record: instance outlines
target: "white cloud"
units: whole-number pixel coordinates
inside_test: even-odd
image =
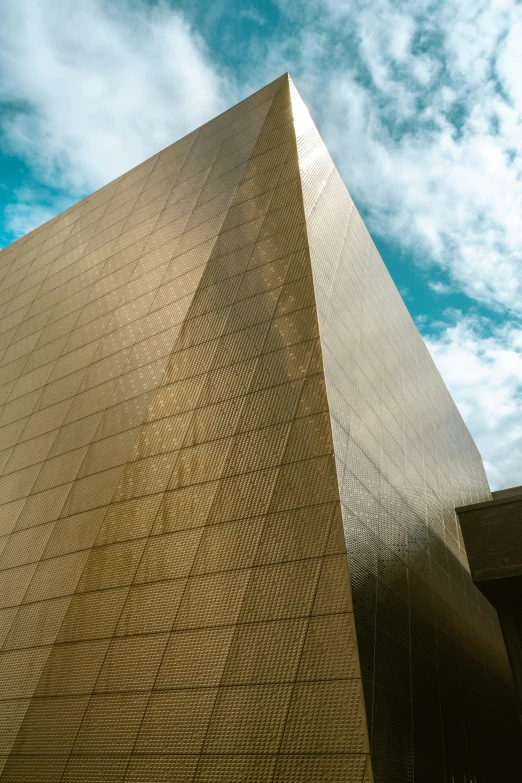
[[[446,294],[451,292],[451,286],[448,285],[440,281],[429,281],[428,284],[429,288],[434,292],[440,294]]]
[[[57,210],[48,206],[38,204],[30,198],[30,194],[27,194],[26,200],[21,200],[8,205],[4,210],[4,214],[6,231],[16,236],[22,236],[53,217]]]
[[[483,319],[457,315],[456,322],[442,330],[438,336],[425,335],[428,347],[482,455],[490,483],[493,489],[522,485],[522,328],[513,323],[496,328]]]
[[[448,0],[434,7],[425,0],[407,0],[399,5],[387,0],[310,0],[307,6],[316,23],[311,33],[306,22],[301,28],[301,54],[290,68],[312,107],[326,141],[354,198],[365,210],[371,230],[411,251],[421,264],[437,264],[449,274],[454,288],[491,307],[522,313],[522,83],[519,77],[522,66],[522,7],[513,0]]]
[[[0,116],[0,126],[4,145],[28,164],[38,181],[78,197],[106,183],[222,111],[230,102],[226,85],[207,58],[203,43],[179,14],[163,3],[151,5],[142,0],[122,0],[110,3],[100,0],[78,3],[73,0],[5,0],[0,27],[0,100],[8,107]],[[32,205],[23,203],[12,227],[24,228],[21,221]]]
[[[266,20],[254,6],[249,6],[240,10],[239,15],[242,18],[252,22],[261,26],[266,24]]]

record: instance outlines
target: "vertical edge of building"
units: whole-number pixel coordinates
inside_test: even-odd
[[[288,78],[284,77],[7,250],[3,366],[7,385],[0,426],[4,425],[3,523],[0,689],[2,780],[8,782],[188,780],[370,781],[369,748],[329,416],[327,407]]]

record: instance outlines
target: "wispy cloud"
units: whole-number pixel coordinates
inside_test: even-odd
[[[27,193],[19,200],[7,206],[4,211],[4,215],[6,230],[14,236],[22,236],[53,217],[56,213],[56,208],[40,204],[34,201],[31,193]]]
[[[5,107],[0,116],[0,130],[4,147],[24,160],[38,181],[78,197],[109,181],[212,117],[231,102],[226,85],[209,60],[203,42],[179,14],[163,3],[151,5],[140,0],[120,0],[116,4],[93,0],[88,3],[77,3],[72,0],[7,0],[3,8],[0,29],[0,99]],[[28,227],[31,208],[35,219],[44,217],[30,201],[11,208],[7,218],[13,231]]]
[[[242,18],[252,22],[259,25],[265,25],[266,21],[259,11],[253,6],[249,6],[244,8],[240,10],[239,15]]]
[[[413,254],[421,265],[436,264],[448,273],[455,287],[483,304],[522,313],[522,86],[519,76],[522,65],[522,6],[511,0],[497,2],[450,0],[434,5],[424,0],[406,0],[399,5],[387,0],[308,0],[306,14],[295,12],[295,24],[301,35],[300,47],[284,45],[273,57],[288,57],[320,123],[321,129],[355,199],[365,210],[372,230]],[[281,1],[288,14],[293,13],[289,3]]]
[[[440,281],[429,281],[428,284],[429,288],[436,294],[447,294],[452,291],[451,286]]]
[[[464,317],[459,313],[454,313],[452,324],[442,329],[438,335],[431,335],[426,338],[428,347],[472,433],[483,458],[492,489],[521,484],[522,475],[522,329],[508,325],[496,328],[492,333],[488,322],[476,317]]]

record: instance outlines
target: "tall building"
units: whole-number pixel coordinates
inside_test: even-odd
[[[472,583],[454,508],[492,499],[480,456],[288,75],[284,76],[0,252],[0,468],[0,782],[18,783],[309,782],[496,783],[520,781],[515,692],[495,611]]]

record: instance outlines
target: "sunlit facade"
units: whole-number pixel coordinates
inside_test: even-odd
[[[272,781],[278,783],[341,781],[499,783],[520,781],[515,693],[495,611],[472,583],[454,507],[491,499],[480,456],[288,75],[284,76],[0,252],[0,780],[19,783]]]

